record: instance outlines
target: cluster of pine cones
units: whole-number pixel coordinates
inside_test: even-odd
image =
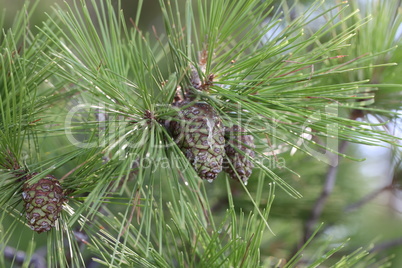
[[[177,120],[170,121],[167,125],[175,141],[184,153],[201,179],[205,179],[212,182],[222,170],[228,173],[230,177],[237,180],[241,179],[246,185],[252,171],[253,165],[249,158],[254,158],[254,141],[252,136],[246,134],[244,129],[236,125],[229,127],[224,127],[221,119],[215,109],[210,105],[204,102],[199,102],[184,101],[174,104],[180,108]]]
[[[242,127],[235,125],[231,127],[225,127],[217,111],[208,103],[197,101],[191,98],[187,98],[184,100],[176,101],[173,105],[179,108],[177,119],[166,122],[166,126],[170,131],[175,141],[187,157],[200,178],[205,179],[212,182],[222,170],[229,174],[232,179],[240,180],[246,185],[252,171],[253,165],[250,159],[254,157],[254,141],[252,135],[247,135],[245,131]],[[22,177],[23,183],[22,194],[27,222],[31,229],[39,233],[48,231],[55,226],[56,221],[59,217],[62,210],[62,206],[67,200],[65,192],[56,178],[51,175],[47,175],[36,182],[32,183],[32,179],[38,173],[29,173]]]

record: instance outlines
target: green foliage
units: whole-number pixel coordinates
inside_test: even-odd
[[[401,139],[379,129],[384,123],[355,120],[350,111],[358,110],[391,117],[395,113],[383,105],[373,106],[377,89],[392,88],[398,94],[400,87],[377,78],[388,74],[399,38],[394,39],[400,20],[400,14],[386,15],[399,6],[394,1],[374,10],[371,20],[343,1],[329,7],[322,1],[315,1],[300,11],[301,3],[289,6],[283,0],[278,8],[270,1],[223,1],[191,0],[159,1],[163,23],[150,32],[139,28],[144,3],[140,0],[135,17],[127,24],[119,2],[115,7],[109,1],[91,0],[56,6],[45,21],[32,34],[29,23],[33,8],[27,7],[18,14],[13,25],[0,36],[0,248],[4,253],[9,245],[26,252],[25,266],[34,258],[38,248],[45,245],[47,249],[46,262],[49,267],[84,267],[92,260],[106,267],[293,267],[320,267],[324,265],[335,267],[365,267],[369,264],[386,267],[387,263],[369,252],[370,248],[349,250],[347,240],[323,240],[319,228],[294,255],[293,248],[299,241],[293,228],[307,219],[307,212],[320,188],[309,183],[322,176],[326,167],[317,160],[333,165],[337,155],[354,160],[339,149],[339,143],[346,142],[362,144],[399,146]],[[164,122],[176,117],[180,108],[171,105],[178,92],[189,93],[214,107],[226,126],[241,125],[254,137],[256,144],[253,174],[247,187],[222,172],[212,185],[200,179],[165,127]],[[50,173],[58,178],[68,200],[56,227],[46,234],[37,235],[28,229],[21,203],[23,174],[35,171],[34,182]],[[367,42],[375,28],[387,42]],[[0,266],[14,265],[18,260],[8,260],[3,253],[0,257]],[[194,77],[200,76],[203,91],[194,86]],[[311,179],[301,182],[299,173],[306,174]],[[21,243],[21,237],[30,237],[28,245]],[[274,246],[277,240],[286,241],[284,246]],[[307,209],[301,200],[310,201]],[[386,19],[384,24],[374,23]]]

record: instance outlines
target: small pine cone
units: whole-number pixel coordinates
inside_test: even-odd
[[[198,102],[185,108],[178,113],[179,120],[170,122],[169,127],[176,142],[185,154],[196,171],[201,178],[212,182],[222,170],[222,165],[224,153],[224,128],[221,119],[213,107],[206,103]],[[184,103],[179,106],[188,105],[188,103]]]
[[[62,204],[66,201],[63,190],[57,179],[51,175],[47,175],[46,177],[42,178],[37,182],[30,185],[26,181],[23,187],[22,195],[25,205],[26,218],[31,229],[39,233],[48,231],[55,226],[55,221],[57,220],[62,209]],[[33,175],[27,176],[28,182]]]
[[[253,164],[249,158],[253,158],[255,154],[253,149],[255,148],[253,136],[251,135],[241,135],[241,133],[246,131],[244,129],[236,125],[230,128],[226,128],[225,133],[225,137],[227,141],[225,147],[226,157],[223,163],[223,170],[230,175],[230,177],[237,180],[239,176],[242,181],[246,184],[252,172]],[[238,152],[242,151],[243,153]]]

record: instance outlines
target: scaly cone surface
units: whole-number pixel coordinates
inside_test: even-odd
[[[66,201],[63,190],[57,179],[50,175],[48,175],[30,186],[29,181],[35,174],[31,174],[27,176],[27,181],[23,186],[22,198],[25,204],[25,208],[26,218],[31,229],[39,233],[50,231],[55,225],[56,220],[58,219],[62,208],[62,204]]]
[[[221,119],[213,107],[206,103],[202,102],[196,102],[192,104],[184,102],[178,106],[184,108],[178,112],[178,120],[170,122],[170,129],[178,145],[182,150],[200,177],[212,182],[222,170],[222,165],[224,154],[224,146],[225,142],[224,135],[224,127]]]
[[[226,128],[225,133],[225,137],[227,141],[225,147],[226,157],[223,163],[223,170],[230,175],[230,177],[237,180],[239,178],[246,184],[252,172],[253,164],[249,158],[253,158],[255,154],[254,151],[255,145],[253,136],[249,135],[242,135],[245,131],[243,128],[235,125],[230,128]],[[239,151],[244,152],[240,153]]]

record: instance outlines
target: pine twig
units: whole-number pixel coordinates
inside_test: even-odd
[[[345,212],[351,212],[361,207],[375,198],[380,194],[386,191],[390,190],[394,188],[394,185],[390,184],[392,185],[387,185],[381,188],[377,189],[372,192],[368,194],[358,201],[349,205],[345,208]]]
[[[400,162],[394,164],[394,168],[393,175],[390,182],[386,185],[380,188],[374,190],[370,193],[364,196],[364,197],[357,201],[347,206],[344,210],[346,212],[351,212],[363,206],[375,198],[382,193],[387,191],[391,192],[397,190],[399,187],[399,174],[397,171],[398,167],[400,166],[401,162],[399,161]]]
[[[314,229],[321,215],[325,205],[327,201],[333,190],[336,180],[337,173],[338,169],[338,165],[334,164],[338,162],[339,156],[334,154],[331,159],[331,164],[328,169],[325,182],[322,191],[320,195],[313,206],[310,218],[307,220],[304,227],[303,244],[308,241],[308,240],[314,231]],[[339,148],[339,152],[342,153],[346,150],[347,145],[347,141],[342,141]]]

